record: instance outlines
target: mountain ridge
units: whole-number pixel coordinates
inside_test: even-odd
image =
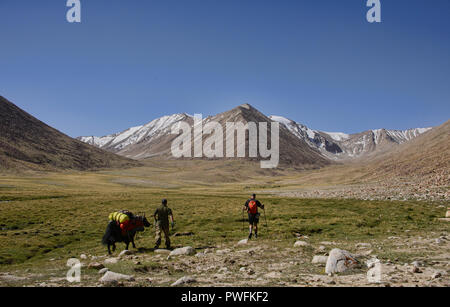
[[[203,121],[215,120],[223,124],[227,121],[255,121],[256,119],[268,122],[273,121],[278,122],[292,134],[301,141],[300,147],[305,143],[311,148],[320,152],[322,156],[334,161],[342,161],[373,157],[380,152],[388,151],[400,144],[408,142],[432,128],[416,128],[404,130],[375,129],[351,134],[339,132],[328,132],[310,129],[305,125],[281,116],[274,115],[270,116],[265,115],[249,104],[243,104],[230,110],[214,115],[209,116]],[[146,124],[130,128],[121,132],[100,137],[94,136],[83,136],[78,139],[91,145],[125,156],[138,159],[167,154],[168,150],[163,148],[160,143],[162,135],[167,135],[171,125],[181,121],[185,121],[192,125],[193,117],[185,113],[179,113],[161,117],[153,120]],[[146,154],[136,154],[140,143],[156,146],[158,144],[161,150],[151,150]],[[164,140],[166,148],[169,141]],[[224,119],[224,114],[228,114],[228,118]],[[131,151],[127,146],[135,147]],[[170,140],[176,139],[174,135]],[[140,151],[146,151],[142,147]]]
[[[0,169],[47,170],[72,169],[77,170],[88,170],[105,168],[126,167],[136,166],[140,163],[91,146],[70,137],[39,120],[15,105],[0,95]]]

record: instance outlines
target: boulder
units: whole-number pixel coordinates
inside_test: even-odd
[[[314,264],[326,264],[328,259],[328,256],[325,256],[317,255],[313,257],[312,262]]]
[[[173,256],[188,255],[194,255],[195,253],[195,249],[189,246],[181,248],[174,249],[174,250],[170,252],[169,256]]]
[[[103,274],[109,271],[109,269],[107,268],[103,268],[98,271],[99,274]]]
[[[173,286],[177,286],[189,283],[193,283],[197,281],[192,277],[188,276],[185,276],[179,279],[175,282],[170,285]]]
[[[104,284],[112,284],[116,283],[121,280],[133,281],[135,277],[131,276],[122,274],[109,271],[107,271],[100,279],[99,281]]]
[[[328,274],[341,273],[359,266],[358,260],[351,254],[347,251],[335,248],[331,251],[327,260],[325,271],[327,275]]]

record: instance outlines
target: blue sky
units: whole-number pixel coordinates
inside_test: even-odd
[[[243,103],[249,103],[268,115],[274,114],[288,117],[316,129],[351,133],[376,128],[402,129],[438,125],[450,118],[450,0],[382,0],[382,24],[369,24],[366,20],[366,0],[162,0],[154,1],[126,0],[82,0],[82,24],[69,24],[66,20],[66,0],[0,0],[0,94],[40,119],[73,137],[84,135],[104,135],[142,124],[162,115],[185,112],[209,115],[228,110]]]

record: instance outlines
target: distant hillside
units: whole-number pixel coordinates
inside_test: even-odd
[[[181,122],[187,122],[192,128],[194,123],[193,117],[186,114],[175,114],[170,116],[165,116],[154,120],[145,125],[131,128],[119,133],[114,134],[101,137],[91,136],[79,137],[78,139],[84,142],[129,158],[140,159],[144,159],[154,157],[171,157],[171,147],[172,141],[178,136],[170,134],[172,125]],[[280,125],[279,145],[280,151],[280,163],[291,166],[303,168],[318,168],[333,163],[323,156],[317,149],[310,146],[303,140],[298,138],[294,135],[284,126]],[[244,104],[229,111],[212,116],[203,119],[203,124],[213,121],[218,122],[225,130],[226,122],[241,122],[245,124],[249,122],[253,122],[257,123],[264,122],[268,123],[269,128],[272,120],[248,104]],[[247,134],[245,142],[246,152],[246,157],[248,157],[249,139]],[[267,160],[260,157],[256,158],[244,158],[247,160]],[[270,144],[270,132],[268,132],[268,144]],[[234,144],[234,151],[236,152],[237,143]],[[228,136],[224,136],[224,145]],[[205,135],[203,141],[208,137]]]
[[[70,137],[49,126],[22,110],[12,103],[0,96],[0,170],[5,169],[16,169],[49,170],[64,169],[85,170],[105,168],[128,167],[139,165],[138,162],[113,154],[86,144]]]
[[[312,147],[317,148],[322,154],[331,159],[336,160],[351,160],[371,158],[384,152],[389,151],[401,144],[408,142],[420,135],[430,130],[432,128],[416,128],[405,130],[394,130],[380,129],[370,130],[359,133],[351,134],[347,134],[339,132],[328,132],[313,130],[305,126],[294,121],[281,116],[270,116],[271,119],[279,122],[289,129],[294,135],[303,140]]]
[[[374,174],[381,174],[385,176],[391,176],[418,177],[430,181],[429,183],[440,185],[450,185],[450,121],[449,121],[423,134],[411,141],[403,144],[399,146],[394,150],[379,156],[368,166]]]

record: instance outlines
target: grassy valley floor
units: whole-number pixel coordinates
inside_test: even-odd
[[[257,177],[248,172],[237,178],[231,175],[244,166],[230,164],[229,171],[221,173],[214,162],[206,165],[191,161],[188,168],[182,163],[174,167],[163,163],[151,163],[145,167],[125,170],[84,173],[35,173],[24,176],[5,175],[0,177],[0,286],[97,286],[101,276],[96,269],[89,269],[88,265],[95,262],[103,263],[109,257],[100,242],[111,211],[127,209],[137,213],[144,212],[150,217],[162,198],[167,198],[177,220],[172,239],[174,247],[193,246],[197,255],[167,258],[167,253],[163,251],[156,253],[151,249],[154,244],[154,228],[149,228],[136,240],[139,250],[105,266],[112,271],[135,276],[134,280],[122,282],[126,286],[168,286],[183,276],[191,276],[196,280],[191,286],[265,285],[269,286],[368,285],[364,261],[375,256],[383,263],[382,285],[403,286],[414,285],[449,286],[450,241],[449,223],[438,219],[444,217],[449,203],[446,199],[432,202],[416,201],[301,198],[281,196],[270,191],[293,187],[296,180],[291,170],[283,170],[276,174],[260,172]],[[342,275],[328,276],[324,273],[324,264],[311,264],[314,255],[325,255],[334,247],[345,249],[357,255],[362,264],[359,269]],[[247,236],[247,224],[243,225],[241,207],[252,191],[260,191],[259,198],[266,206],[266,216],[261,216],[260,237],[244,245],[236,244]],[[65,264],[69,258],[79,258],[83,263],[81,284],[69,284],[65,278],[68,268]],[[414,260],[421,264],[421,273],[412,273],[411,264]],[[297,240],[306,241],[305,247],[293,247]],[[114,257],[125,247],[119,244]],[[175,236],[175,234],[194,233],[190,235]],[[192,172],[194,166],[199,172]]]

